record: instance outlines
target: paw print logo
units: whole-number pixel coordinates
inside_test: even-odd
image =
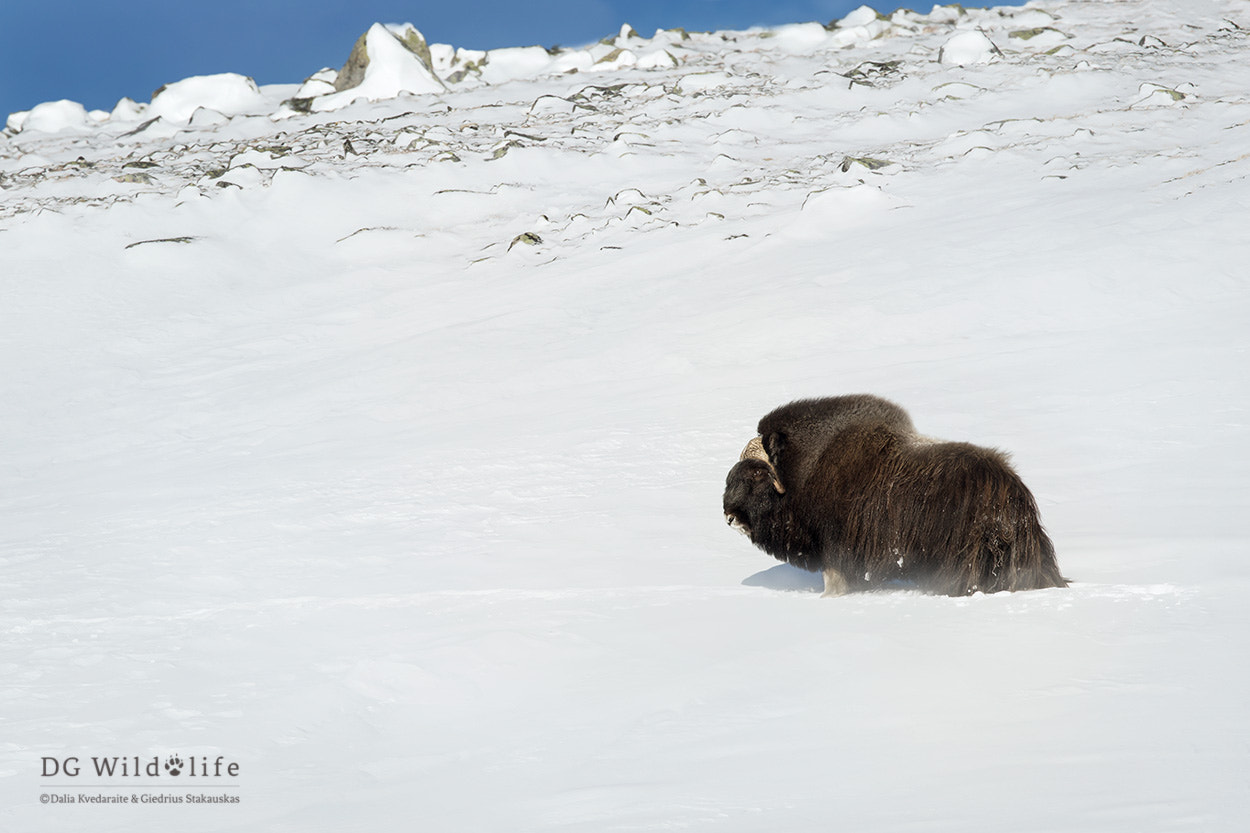
[[[165,770],[172,776],[178,776],[181,772],[184,766],[183,760],[175,754],[170,756],[164,765]]]

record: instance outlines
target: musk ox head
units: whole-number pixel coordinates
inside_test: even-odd
[[[750,441],[740,456],[740,460],[727,475],[723,506],[727,523],[750,536],[761,520],[772,512],[784,490],[764,450],[761,438],[757,437]]]

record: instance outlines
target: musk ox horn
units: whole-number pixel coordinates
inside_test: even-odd
[[[772,485],[779,494],[784,494],[785,490],[780,481],[773,467],[763,446],[763,440],[758,435],[747,444],[740,456],[739,461],[751,459],[758,460],[768,464],[772,477]]]

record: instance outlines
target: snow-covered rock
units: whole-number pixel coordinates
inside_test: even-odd
[[[146,118],[158,117],[173,123],[186,123],[198,108],[210,109],[228,116],[245,113],[258,112],[268,105],[252,78],[233,73],[222,73],[211,75],[192,77],[163,86],[154,93],[150,104],[144,114]]]
[[[308,99],[331,94],[336,92],[336,83],[339,72],[332,68],[323,68],[306,79],[301,85],[293,98],[298,99]]]
[[[137,102],[127,97],[122,97],[114,107],[109,116],[109,120],[115,123],[124,123],[141,121],[148,109],[148,104]]]
[[[875,39],[886,33],[891,27],[891,20],[882,17],[870,7],[861,6],[836,22],[830,40],[833,45],[842,47]]]
[[[978,31],[966,31],[953,36],[943,44],[939,52],[939,63],[950,65],[967,65],[988,63],[995,59],[998,50],[990,39],[984,34]]]
[[[640,69],[653,69],[670,68],[678,66],[680,62],[671,52],[665,49],[655,49],[641,53],[638,57],[635,65]]]
[[[962,5],[956,4],[940,4],[933,6],[926,18],[929,23],[938,24],[955,24],[967,16],[967,12]]]
[[[604,68],[597,61],[592,51],[584,49],[576,49],[572,50],[566,50],[553,57],[549,66],[550,72],[562,73],[592,71],[597,68]],[[611,54],[608,50],[603,55]]]
[[[335,110],[361,99],[372,101],[395,97],[403,93],[423,94],[445,92],[446,86],[434,72],[429,48],[420,32],[409,23],[394,27],[375,23],[357,42],[342,69],[337,73],[334,85],[336,92],[315,99],[311,109],[318,111]]]
[[[880,16],[876,10],[866,5],[862,5],[835,22],[838,28],[846,28],[863,27],[871,25],[879,21]]]
[[[810,51],[828,45],[831,38],[828,30],[820,23],[804,23],[779,26],[765,32],[769,37],[768,47],[797,51]]]
[[[544,47],[531,46],[489,50],[484,57],[481,68],[481,78],[488,83],[497,84],[524,78],[529,78],[542,74],[552,66],[553,58]]]
[[[92,122],[84,106],[78,102],[66,100],[59,100],[40,104],[28,111],[11,114],[7,121],[6,127],[13,131],[52,133],[89,126]]]
[[[596,61],[592,68],[602,70],[613,70],[636,66],[638,62],[638,57],[632,50],[621,48],[616,48]]]

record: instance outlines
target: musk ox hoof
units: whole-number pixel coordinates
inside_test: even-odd
[[[823,572],[824,586],[824,590],[822,594],[822,598],[833,597],[844,595],[850,592],[850,586],[846,579],[838,570],[831,568],[826,568]]]

